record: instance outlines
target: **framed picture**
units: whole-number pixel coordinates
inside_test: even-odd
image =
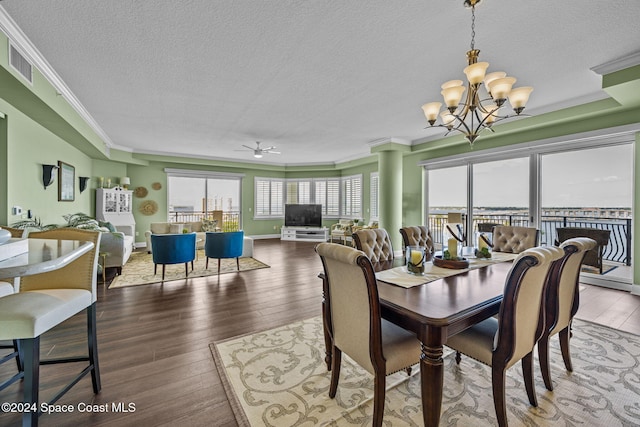
[[[58,171],[59,175],[58,184],[58,201],[74,201],[75,197],[75,168],[71,165],[58,160],[58,164],[59,168]]]

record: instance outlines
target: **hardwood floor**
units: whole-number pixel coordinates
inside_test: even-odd
[[[254,257],[268,264],[271,268],[182,281],[109,290],[99,284],[98,317],[99,355],[103,389],[99,395],[93,395],[90,378],[83,379],[57,403],[76,406],[80,403],[109,405],[109,412],[60,414],[43,415],[39,422],[44,426],[113,426],[146,425],[232,426],[236,424],[209,349],[210,343],[239,335],[267,329],[302,319],[320,315],[321,297],[321,283],[317,276],[322,268],[313,243],[273,240],[255,240]],[[578,317],[640,334],[640,297],[624,292],[584,285]],[[85,353],[84,315],[76,316],[45,335],[42,341],[42,358]],[[75,364],[53,366],[43,366],[41,372],[41,400],[47,401],[76,369]],[[21,384],[15,384],[0,392],[0,402],[17,402],[21,400]],[[0,413],[0,425],[20,425],[19,415]],[[135,411],[115,413],[110,405],[119,403],[135,405]],[[15,372],[15,363],[6,363],[0,366],[0,379]]]

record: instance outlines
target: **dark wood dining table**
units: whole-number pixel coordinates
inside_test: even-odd
[[[444,379],[443,347],[449,337],[477,323],[498,313],[503,294],[505,280],[512,265],[512,262],[500,262],[409,288],[405,288],[378,280],[378,288],[383,318],[415,333],[421,342],[422,353],[420,360],[421,389],[424,426],[438,426],[440,420]],[[325,312],[326,305],[323,300],[323,314],[325,328],[326,362],[329,370],[331,365],[331,332],[329,319],[330,314]],[[378,272],[402,264],[403,258],[373,266]],[[322,273],[323,289],[325,296],[327,283]]]

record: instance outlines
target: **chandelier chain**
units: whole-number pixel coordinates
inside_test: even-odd
[[[471,31],[471,42],[470,46],[471,50],[474,50],[475,48],[475,6],[471,6],[472,12]]]

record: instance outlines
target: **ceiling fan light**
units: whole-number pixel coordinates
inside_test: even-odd
[[[260,153],[256,152],[255,154],[254,152],[254,157],[257,158],[261,158],[263,157],[262,153]]]
[[[478,62],[465,67],[464,71],[470,84],[478,84],[482,82],[485,76],[486,71],[489,66],[489,62]]]

